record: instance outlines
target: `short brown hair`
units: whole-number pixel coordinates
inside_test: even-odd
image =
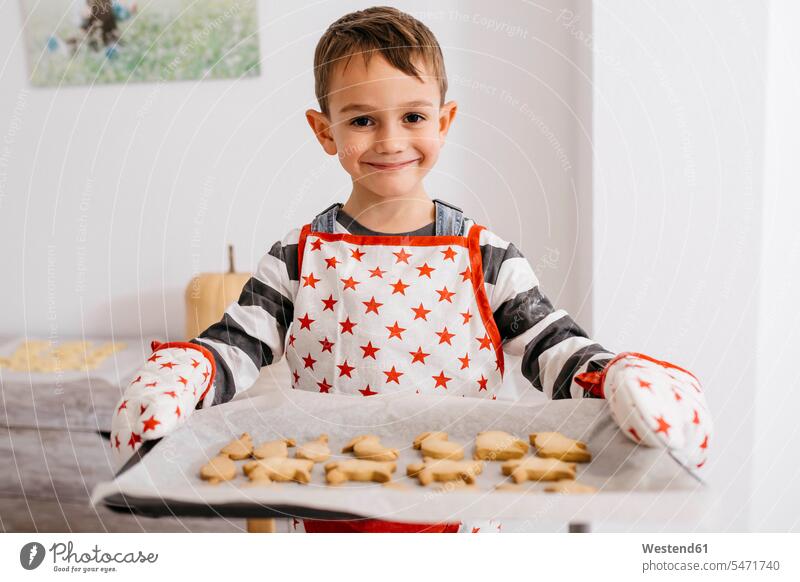
[[[406,74],[421,79],[419,71],[411,61],[418,56],[431,67],[433,76],[438,80],[440,91],[440,105],[444,103],[447,86],[447,80],[442,52],[434,35],[427,26],[412,16],[393,7],[379,6],[353,12],[341,17],[328,27],[318,43],[315,51],[314,62],[316,96],[322,112],[326,115],[330,114],[328,100],[332,74],[336,66],[344,59],[346,64],[354,54],[363,54],[366,64],[376,52],[381,54],[391,65]]]

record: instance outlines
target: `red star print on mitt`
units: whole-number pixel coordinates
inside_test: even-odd
[[[215,362],[211,353],[201,346],[187,342],[160,343],[154,340],[150,345],[153,352],[133,378],[113,412],[110,442],[117,470],[142,446],[143,441],[161,438],[173,430],[187,419],[207,393],[213,382],[215,374]]]
[[[637,443],[647,446],[668,448],[679,462],[693,470],[700,469],[705,465],[713,426],[707,403],[700,384],[696,377],[686,370],[668,362],[660,361],[645,355],[632,352],[624,352],[612,359],[601,372],[580,373],[575,380],[585,391],[607,399],[612,417],[627,437]]]

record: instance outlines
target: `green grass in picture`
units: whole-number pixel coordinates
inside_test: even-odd
[[[22,0],[24,10],[26,46],[32,84],[41,86],[246,77],[260,75],[257,8],[255,0],[88,0]]]

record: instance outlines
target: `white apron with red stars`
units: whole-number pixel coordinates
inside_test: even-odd
[[[393,237],[310,232],[310,225],[303,228],[298,245],[299,290],[295,302],[295,311],[286,351],[294,388],[313,392],[347,394],[360,397],[401,392],[495,398],[503,377],[503,352],[484,286],[478,237],[482,227],[474,224],[467,236]]]
[[[313,231],[308,224],[302,230],[298,245],[299,292],[295,300],[295,311],[286,350],[293,388],[315,392],[348,394],[358,398],[401,392],[495,399],[503,380],[504,362],[499,334],[484,287],[479,237],[482,226],[473,225],[466,236],[370,236]],[[459,532],[501,531],[502,523],[485,521],[460,523]],[[289,531],[305,531],[303,520],[292,520]]]

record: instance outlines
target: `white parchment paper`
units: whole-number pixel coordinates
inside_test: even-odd
[[[673,524],[694,522],[707,502],[705,489],[663,450],[639,447],[621,434],[611,418],[604,401],[593,399],[552,401],[537,405],[457,397],[404,394],[361,398],[284,389],[262,396],[241,400],[196,412],[188,423],[156,445],[142,460],[113,481],[96,486],[91,503],[100,505],[111,494],[216,506],[232,503],[274,507],[292,506],[407,522],[451,521],[461,519],[562,519],[566,521],[614,518],[621,521],[656,520]],[[481,430],[506,430],[527,441],[530,432],[555,431],[586,442],[594,457],[590,463],[578,465],[578,481],[597,487],[600,493],[585,495],[563,495],[542,492],[543,484],[530,484],[524,492],[497,491],[494,486],[509,480],[500,471],[501,462],[486,462],[476,490],[425,488],[406,476],[406,464],[420,460],[421,454],[410,446],[417,433],[440,429],[465,446],[467,459],[472,456],[475,435]],[[352,483],[334,487],[326,486],[322,464],[315,465],[312,483],[304,485],[294,483],[253,486],[241,472],[233,481],[211,486],[199,478],[199,468],[223,446],[246,430],[257,443],[278,438],[292,438],[300,443],[328,433],[333,459],[350,457],[339,453],[344,443],[357,434],[379,434],[384,444],[401,449],[395,481],[406,486],[400,490],[370,483]]]

